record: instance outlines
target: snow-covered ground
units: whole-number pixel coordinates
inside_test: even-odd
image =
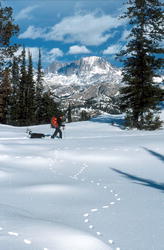
[[[0,125],[0,250],[111,250],[164,250],[164,144],[164,129],[149,132],[132,130],[122,130],[119,125],[122,117],[107,117],[94,119],[90,121],[67,124],[63,140],[46,138],[47,139],[29,139],[26,135],[26,128],[22,128]],[[53,132],[49,125],[31,127],[34,132],[42,132],[48,134]],[[110,125],[111,120],[115,120],[115,126]]]

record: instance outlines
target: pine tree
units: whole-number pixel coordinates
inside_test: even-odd
[[[51,91],[49,91],[51,90],[47,91],[43,93],[42,102],[42,123],[50,123],[51,119],[53,115],[59,113],[58,106],[56,102],[55,104],[54,97]]]
[[[44,76],[42,68],[42,62],[41,55],[41,51],[39,48],[39,57],[38,61],[37,76],[37,83],[42,86],[40,87],[42,90],[43,86],[42,88],[43,76]]]
[[[19,30],[19,26],[14,24],[14,20],[12,16],[13,15],[13,11],[11,7],[8,7],[2,8],[0,4],[0,73],[2,73],[3,69],[7,67],[10,61],[9,58],[11,58],[18,47],[15,43],[14,45],[11,40],[13,36],[17,35]],[[5,59],[7,58],[8,60]]]
[[[10,75],[10,71],[7,67],[3,72],[2,75],[1,90],[3,94],[3,110],[2,123],[9,124],[10,120],[10,109],[11,105],[10,103],[11,87]]]
[[[68,108],[67,113],[68,123],[71,123],[72,121],[71,107],[70,102]]]
[[[155,129],[161,126],[161,122],[158,115],[159,111],[159,103],[161,99],[162,93],[158,82],[155,81],[154,77],[157,76],[163,63],[160,55],[163,51],[160,47],[160,43],[162,39],[163,32],[162,28],[163,18],[161,6],[163,5],[157,0],[129,0],[127,4],[129,5],[128,9],[123,18],[128,18],[130,26],[132,26],[129,38],[130,39],[126,47],[118,56],[122,58],[123,64],[123,81],[125,85],[121,90],[122,98],[121,96],[122,106],[126,113],[126,121],[128,126],[140,129]]]
[[[19,76],[20,78],[19,71],[19,65],[18,58],[14,57],[13,59],[11,73],[11,77],[12,91],[10,99],[11,99],[11,124],[14,125],[19,125],[19,114],[21,109],[20,102],[20,83]]]
[[[41,51],[39,48],[39,55],[37,73],[36,88],[35,99],[36,111],[35,111],[37,123],[39,124],[48,123],[50,122],[51,118],[54,114],[54,113],[58,112],[58,105],[55,103],[53,94],[50,89],[45,89],[43,85],[43,80],[44,74],[42,68]]]
[[[20,80],[19,97],[19,107],[21,107],[21,109],[19,111],[18,117],[19,121],[19,125],[24,126],[22,125],[26,125],[27,113],[27,105],[26,107],[27,101],[26,102],[27,98],[27,78],[26,61],[26,53],[25,48],[23,48],[21,56],[21,63],[20,76]]]
[[[28,67],[26,83],[26,115],[26,124],[29,125],[35,124],[35,108],[34,104],[35,89],[34,82],[33,67],[32,56],[29,51],[28,56]]]
[[[42,110],[44,110],[43,103],[43,95],[44,91],[43,84],[43,76],[44,76],[42,68],[41,55],[41,51],[39,48],[39,56],[38,63],[37,74],[35,96],[35,103],[36,109],[35,114],[37,123],[41,123],[44,118],[42,116],[44,111]]]
[[[5,98],[9,99],[9,95],[7,98],[6,93],[7,93],[5,88],[3,88],[4,82],[4,80],[7,76],[7,82],[9,79],[9,73],[8,69],[10,66],[11,59],[13,55],[16,51],[18,47],[17,45],[12,43],[12,37],[13,37],[18,34],[19,29],[18,25],[15,25],[14,22],[12,15],[13,15],[13,11],[11,7],[7,7],[3,8],[2,7],[0,3],[0,87],[1,91],[0,96],[0,122],[6,122],[6,113],[2,113],[7,111],[8,103]]]

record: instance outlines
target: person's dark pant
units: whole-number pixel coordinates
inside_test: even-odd
[[[59,126],[58,128],[56,128],[54,133],[51,137],[51,138],[55,138],[57,135],[58,134],[59,134],[59,138],[63,139],[62,138],[62,132]]]

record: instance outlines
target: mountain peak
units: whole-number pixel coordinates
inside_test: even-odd
[[[99,61],[99,60],[103,60],[103,58],[96,56],[87,56],[89,57],[84,57],[79,60],[81,60],[85,62],[87,62],[91,64],[92,64]]]
[[[89,85],[106,82],[107,83],[119,83],[121,79],[121,70],[113,67],[108,61],[101,57],[95,56],[88,56],[72,62],[63,63],[55,62],[49,66],[49,68],[48,72],[53,74],[49,74],[49,80],[53,83],[58,82],[58,84],[63,86],[64,85],[70,86],[74,85],[81,86]]]

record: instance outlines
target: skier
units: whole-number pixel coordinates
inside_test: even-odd
[[[57,134],[59,134],[59,138],[62,139],[62,132],[61,128],[62,126],[64,130],[65,125],[61,123],[64,121],[62,119],[64,118],[61,116],[53,116],[51,120],[51,127],[54,128],[55,128],[55,130],[52,136],[50,137],[53,138],[57,137]]]

